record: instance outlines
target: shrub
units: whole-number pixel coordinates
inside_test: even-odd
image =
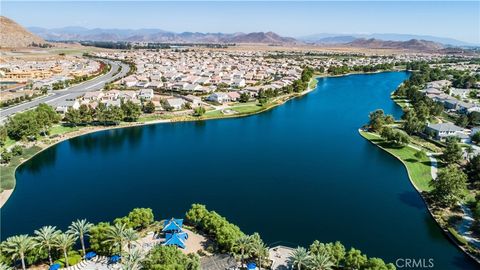
[[[7,151],[3,151],[1,155],[1,157],[0,161],[2,164],[6,164],[10,162],[12,158],[12,153]]]
[[[12,155],[17,156],[19,156],[23,154],[23,149],[20,145],[16,145],[12,147],[11,151]]]
[[[67,254],[68,256],[68,260],[69,266],[72,266],[82,261],[82,256],[76,251],[71,251]],[[65,260],[62,256],[62,258],[55,261],[54,263],[58,263],[63,267],[61,268],[65,267]]]

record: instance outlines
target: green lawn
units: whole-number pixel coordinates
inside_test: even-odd
[[[314,76],[310,81],[309,84],[309,88],[312,89],[316,87],[317,83],[318,82],[317,77]]]
[[[256,105],[258,104],[253,103],[253,104],[242,105],[231,107],[230,109],[237,112],[237,113],[244,114],[253,113],[261,110],[265,108],[261,106]]]
[[[168,114],[150,114],[152,115],[147,115],[141,116],[138,120],[138,122],[146,122],[160,120],[165,120],[173,118],[175,116]]]
[[[429,158],[425,156],[421,159],[416,158],[415,154],[417,150],[407,146],[402,148],[395,147],[390,144],[385,142],[382,138],[376,136],[368,132],[360,131],[360,134],[365,138],[373,143],[378,145],[382,147],[382,148],[402,161],[406,167],[408,171],[410,176],[416,187],[422,191],[430,191],[433,189],[429,186],[429,182],[432,180],[431,175],[431,171],[430,162]]]
[[[0,186],[0,191],[7,189],[13,189],[15,185],[15,171],[19,164],[20,165],[22,160],[25,160],[30,158],[41,150],[42,148],[36,146],[32,146],[32,147],[24,149],[22,156],[17,156],[13,157],[9,164],[6,166],[0,166],[1,181]]]
[[[55,125],[57,126],[53,126],[49,131],[49,135],[51,136],[55,135],[59,135],[74,131],[76,131],[80,129],[80,127],[74,127],[59,125]]]

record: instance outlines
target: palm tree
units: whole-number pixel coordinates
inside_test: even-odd
[[[74,245],[77,239],[76,235],[65,233],[60,233],[56,239],[55,237],[55,245],[58,249],[62,251],[65,259],[65,266],[69,268],[68,257],[68,252],[70,248]]]
[[[86,253],[84,240],[85,236],[88,236],[88,233],[93,225],[92,223],[87,222],[86,218],[81,220],[77,220],[73,222],[72,223],[69,227],[69,230],[66,232],[68,233],[76,235],[80,240],[83,254],[84,257]]]
[[[131,250],[126,254],[122,260],[123,267],[120,269],[125,270],[137,270],[141,269],[141,263],[143,256],[140,250],[135,248]]]
[[[55,226],[45,226],[38,230],[35,230],[34,233],[36,235],[35,239],[41,248],[46,248],[48,252],[49,264],[52,265],[53,263],[51,252],[52,247],[54,247],[54,241],[57,236],[62,232],[58,231]]]
[[[291,254],[289,258],[289,263],[297,269],[300,270],[305,266],[306,267],[310,259],[310,257],[306,249],[302,247],[297,247]]]
[[[234,245],[234,249],[236,252],[240,252],[240,258],[242,265],[244,264],[245,256],[246,252],[247,254],[250,248],[251,249],[253,241],[252,237],[245,235],[238,239],[237,240]]]
[[[120,255],[122,253],[123,249],[123,244],[125,240],[125,236],[126,226],[127,225],[118,223],[114,225],[116,226],[111,226],[108,230],[106,234],[106,238],[108,238],[103,242],[112,244],[113,247],[118,247]]]
[[[5,264],[1,263],[0,264],[0,270],[12,270],[14,269],[9,266]]]
[[[255,242],[252,248],[252,251],[257,260],[259,270],[261,270],[263,259],[264,261],[264,258],[268,257],[268,249],[263,242],[257,242],[259,241]]]
[[[11,255],[12,259],[20,258],[22,265],[22,269],[24,270],[26,269],[25,260],[25,255],[36,247],[36,244],[33,238],[25,234],[23,235],[13,236],[6,239],[3,243],[2,251],[6,253]]]
[[[310,257],[309,263],[309,268],[313,270],[332,270],[334,265],[334,264],[331,257],[327,252],[326,250],[322,249],[314,255]]]
[[[128,228],[124,233],[124,239],[127,244],[128,251],[130,251],[131,247],[131,244],[139,239],[139,235],[138,234],[134,229],[130,228]]]

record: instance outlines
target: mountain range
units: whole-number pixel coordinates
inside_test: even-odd
[[[99,28],[89,29],[81,27],[69,27],[49,29],[37,27],[30,27],[29,30],[47,40],[56,41],[84,41],[88,40],[93,41],[120,41],[143,42],[197,43],[255,43],[278,44],[294,44],[300,42],[293,38],[287,37],[283,37],[275,33],[271,32],[235,33],[230,34],[222,33],[211,33],[189,32],[176,33],[159,29],[103,29]]]
[[[392,33],[385,33],[363,34],[346,34],[324,33],[320,33],[311,35],[299,37],[297,39],[308,43],[323,44],[339,44],[352,42],[356,39],[375,39],[387,41],[399,41],[420,40],[430,41],[442,44],[446,46],[458,46],[463,47],[476,46],[480,46],[480,44],[474,44],[451,38],[433,36],[429,35],[396,34]]]

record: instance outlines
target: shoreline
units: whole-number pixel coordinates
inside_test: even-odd
[[[63,135],[58,139],[53,142],[40,147],[37,143],[33,145],[39,146],[41,149],[27,159],[22,159],[20,163],[14,168],[14,175],[19,166],[20,166],[25,162],[29,160],[45,150],[64,141],[81,136],[98,132],[103,131],[118,129],[144,126],[158,124],[169,123],[186,122],[203,121],[224,119],[246,117],[262,113],[282,105],[291,100],[305,95],[315,90],[317,86],[315,83],[315,87],[311,88],[308,86],[307,90],[296,94],[292,94],[284,96],[285,100],[281,97],[270,105],[257,111],[249,113],[241,113],[228,115],[224,115],[216,117],[201,118],[201,117],[190,119],[182,119],[176,120],[175,118],[171,119],[160,119],[142,122],[135,122],[113,126],[101,127],[89,126],[79,130],[70,132]],[[16,180],[13,189],[6,189],[0,192],[0,210],[6,203],[15,190],[16,184]],[[311,80],[316,80],[321,77],[330,77],[327,75],[314,75]],[[345,77],[346,75],[340,75]]]
[[[461,250],[468,256],[473,259],[476,263],[480,264],[480,258],[470,254],[466,248],[460,244],[456,238],[449,232],[448,228],[444,228],[441,224],[437,219],[431,206],[428,202],[424,195],[423,190],[419,189],[415,182],[407,165],[402,158],[389,151],[382,146],[376,143],[370,139],[365,136],[364,133],[372,134],[371,132],[367,132],[360,129],[357,130],[361,137],[362,137],[370,143],[378,147],[401,162],[405,169],[406,170],[409,181],[421,198],[429,214],[443,233],[455,246]],[[408,145],[407,147],[412,147]]]

